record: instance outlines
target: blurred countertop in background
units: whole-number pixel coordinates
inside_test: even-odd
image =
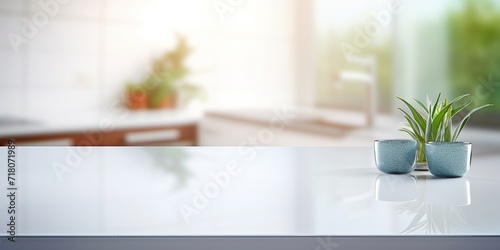
[[[105,131],[111,129],[125,129],[141,127],[174,126],[193,124],[197,123],[201,117],[201,113],[170,110],[160,110],[156,111],[124,111],[112,113],[89,113],[67,114],[44,114],[39,116],[33,115],[25,117],[0,117],[0,137],[17,136],[36,135],[56,133],[68,133],[97,130]]]
[[[12,116],[0,118],[0,143],[4,144],[7,140],[14,139],[18,144],[29,145],[75,145],[86,146],[107,145],[111,146],[132,145],[168,145],[172,144],[181,145],[197,145],[197,125],[201,117],[201,113],[175,110],[134,111],[122,110],[114,112],[62,114],[58,113],[23,116]]]
[[[396,115],[388,114],[376,114],[373,126],[367,126],[365,121],[366,117],[362,112],[329,109],[294,107],[280,107],[282,108],[224,109],[210,109],[203,112],[190,110],[169,110],[135,111],[122,110],[114,112],[65,114],[57,113],[26,116],[0,116],[0,137],[4,140],[12,138],[25,138],[28,145],[78,145],[78,141],[89,138],[89,133],[94,133],[93,138],[100,136],[114,137],[112,141],[103,145],[174,145],[227,146],[249,145],[263,146],[371,146],[376,139],[409,138],[405,133],[398,131],[402,119]],[[500,134],[496,130],[470,126],[463,131],[460,140],[474,142],[474,154],[483,156],[500,154]],[[67,140],[68,136],[72,137],[72,143]]]
[[[277,109],[234,109],[208,110],[199,125],[200,145],[211,146],[217,145],[222,146],[244,145],[267,146],[372,146],[375,139],[392,139],[396,138],[409,139],[408,135],[398,130],[403,119],[397,115],[376,113],[373,126],[366,126],[366,116],[361,112],[329,109],[309,108],[281,108]],[[472,142],[474,146],[474,155],[483,157],[488,156],[500,155],[500,134],[497,130],[490,128],[475,127],[471,125],[464,130],[459,140]]]

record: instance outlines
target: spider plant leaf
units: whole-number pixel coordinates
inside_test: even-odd
[[[426,128],[425,133],[425,141],[428,142],[434,141],[434,138],[432,136],[432,121],[433,119],[431,114],[429,114],[429,116],[427,120]]]
[[[443,141],[451,141],[452,139],[452,110],[451,107],[448,111],[448,113],[445,118],[446,120],[444,124],[445,124],[444,132],[444,136]]]
[[[455,103],[464,98],[465,97],[469,96],[469,94],[465,94],[461,96],[459,96],[457,97],[450,102],[451,103]]]
[[[423,109],[421,110],[425,112],[423,113],[427,115],[429,114],[429,110],[422,102],[415,98],[413,98],[416,103]]]
[[[417,134],[421,134],[419,128],[418,130],[418,126],[415,123],[411,121],[411,118],[405,115],[406,122],[407,120],[408,122],[408,126],[412,129],[410,130],[414,132],[413,133]]]
[[[405,132],[411,136],[414,140],[418,141],[419,139],[419,138],[410,128],[404,127],[402,127],[397,130],[404,132]]]
[[[455,116],[455,115],[461,111],[471,103],[472,103],[472,100],[469,100],[469,101],[462,105],[456,108],[453,108],[452,110],[451,117]]]
[[[452,141],[456,141],[461,132],[469,120],[471,115],[475,112],[479,110],[493,105],[491,104],[486,104],[479,107],[477,107],[471,110],[461,121],[455,130],[454,135],[453,133]]]
[[[429,112],[430,113],[432,105],[432,103],[427,93],[426,97],[427,105],[428,108],[427,109]]]
[[[410,131],[414,131],[411,125],[407,122],[403,122],[400,124],[400,128],[406,128],[412,130]]]
[[[399,129],[403,129],[404,128],[409,130],[413,132],[413,131],[409,125],[405,122],[403,125],[401,125]]]
[[[436,102],[435,102],[432,110],[430,114],[432,114],[429,116],[434,117],[437,107],[438,106],[441,95],[441,93],[439,93],[438,98],[437,96]]]
[[[434,137],[434,141],[441,141],[442,136],[443,132],[442,134],[442,129],[440,128],[436,131],[438,131],[436,135]]]
[[[418,127],[418,130],[413,130],[417,133],[422,133],[419,131],[424,131],[424,127],[423,129],[418,122],[410,115],[404,110],[400,108],[398,108],[404,115],[406,119],[406,116],[409,120],[408,122],[413,124],[417,129]]]
[[[415,140],[418,140],[416,135],[410,130],[406,128],[401,128],[398,130],[404,132],[408,133],[408,136],[409,134],[411,138]]]
[[[424,139],[422,135],[421,136],[421,132],[418,128],[416,123],[414,122],[412,122],[411,118],[409,116],[405,115],[405,119],[407,120],[409,125],[416,136],[417,137],[416,140],[420,142],[424,141]]]
[[[446,114],[451,107],[453,103],[449,103],[451,104],[448,104],[438,112],[432,120],[432,134],[433,138],[438,138],[437,136],[439,131],[441,130],[440,127],[440,126],[443,122]]]
[[[470,118],[470,116],[469,116],[467,117],[466,117],[460,122],[455,130],[454,135],[453,133],[452,141],[456,141],[457,140],[459,135],[469,120]]]
[[[412,105],[402,98],[400,97],[396,97],[400,100],[405,103],[407,107],[408,107],[412,114],[414,119],[420,127],[421,128],[425,131],[426,125],[425,119],[422,116]]]
[[[439,126],[437,135],[436,136],[436,141],[443,141],[444,135],[444,123],[441,123]]]
[[[404,115],[405,118],[415,133],[421,133],[423,132],[422,129],[415,120],[407,112],[400,108],[398,108]]]
[[[403,127],[398,130],[401,131],[402,131],[407,133],[414,139],[418,141],[419,140],[417,136],[414,132],[407,128]]]

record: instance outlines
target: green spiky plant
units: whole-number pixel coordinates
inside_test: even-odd
[[[445,98],[439,103],[441,95],[440,93],[434,103],[427,98],[427,105],[416,99],[414,99],[417,105],[413,106],[407,101],[400,97],[396,97],[400,100],[407,106],[410,112],[398,108],[403,114],[406,121],[399,130],[407,133],[418,142],[418,151],[417,162],[422,163],[426,163],[425,150],[425,143],[430,142],[451,142],[456,141],[473,113],[481,109],[493,105],[488,104],[477,107],[469,111],[461,120],[453,131],[452,120],[458,113],[466,108],[473,101],[470,100],[463,104],[457,105],[462,99],[470,95],[467,94],[460,96],[450,101]]]

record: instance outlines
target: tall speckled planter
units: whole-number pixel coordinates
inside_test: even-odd
[[[469,171],[471,163],[472,148],[472,144],[468,142],[431,142],[425,144],[426,150],[426,155],[428,167],[431,174],[437,177],[443,177],[447,178],[460,177],[464,175]]]

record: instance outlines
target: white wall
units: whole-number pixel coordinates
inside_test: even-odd
[[[47,12],[38,4],[56,0],[0,0],[0,114],[18,114],[48,112],[58,113],[100,111],[107,110],[119,98],[125,82],[130,80],[137,81],[147,73],[147,67],[151,60],[175,45],[175,31],[185,35],[195,50],[188,62],[196,73],[190,77],[192,81],[204,86],[210,96],[204,107],[215,107],[274,106],[293,103],[294,95],[295,48],[294,35],[295,1],[283,0],[243,0],[230,11],[225,13],[225,20],[221,21],[210,0],[65,0],[67,4],[58,4],[46,24],[39,24],[38,31],[15,51],[7,35],[11,32],[22,35],[24,17],[30,20]]]

